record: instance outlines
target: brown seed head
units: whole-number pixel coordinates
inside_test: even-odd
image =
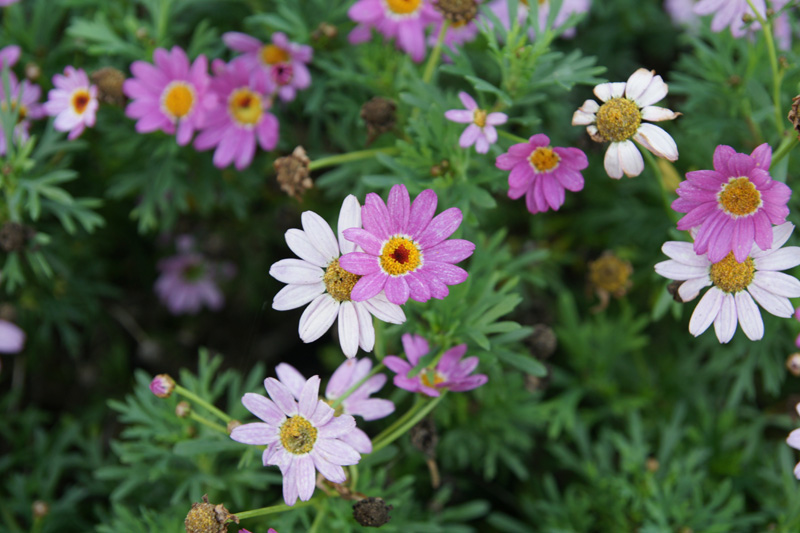
[[[353,515],[355,520],[361,525],[367,527],[379,527],[389,522],[390,518],[389,512],[394,507],[386,504],[384,500],[380,498],[370,497],[359,501],[353,505]]]
[[[15,222],[7,221],[0,229],[0,247],[6,252],[20,251],[24,250],[29,240],[35,235],[35,231],[31,228]]]
[[[394,128],[396,117],[396,104],[392,100],[380,97],[374,97],[364,104],[361,109],[360,116],[364,120],[367,130],[368,135],[367,144],[369,144],[381,134],[389,131]]]
[[[207,495],[203,495],[203,503],[194,503],[185,520],[186,533],[227,533],[227,523],[231,521],[239,524],[239,519],[234,515],[230,514],[228,510],[221,504],[216,505],[209,503]]]
[[[32,512],[34,519],[39,519],[43,518],[49,514],[50,509],[48,503],[42,500],[35,500],[32,505]]]
[[[676,280],[671,282],[667,286],[667,290],[672,296],[675,301],[679,303],[684,303],[678,291],[680,287],[683,283],[683,281]]]
[[[611,252],[606,251],[602,254],[600,258],[589,263],[589,283],[597,290],[601,290],[611,294],[617,297],[622,297],[630,286],[630,277],[633,271],[632,267],[630,263],[619,258]]]
[[[441,13],[449,21],[454,25],[461,26],[468,23],[474,19],[478,11],[478,3],[474,0],[438,0],[434,5],[435,9]]]
[[[309,163],[311,162],[302,146],[297,146],[294,150],[291,155],[279,158],[273,163],[277,174],[277,180],[282,190],[288,195],[298,200],[301,200],[304,192],[313,186],[313,182],[310,177]]]
[[[97,85],[98,91],[98,100],[104,103],[119,106],[124,106],[126,102],[126,97],[123,92],[122,88],[126,78],[123,72],[113,67],[104,67],[93,72],[90,77],[92,82]]]

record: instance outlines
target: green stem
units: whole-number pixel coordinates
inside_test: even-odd
[[[440,57],[443,43],[445,35],[450,23],[446,18],[442,24],[442,25],[435,45],[430,55],[422,77],[422,81],[427,84],[431,81],[436,66]]]
[[[365,383],[368,379],[376,374],[385,368],[385,364],[381,363],[374,368],[371,372],[348,389],[345,393],[334,400],[330,405],[334,409],[335,409],[354,392]]]
[[[424,401],[421,395],[417,395],[415,398],[415,403],[409,410],[396,420],[388,427],[383,430],[374,440],[377,440],[390,433],[407,421],[411,417],[424,405]]]
[[[792,134],[784,139],[774,153],[771,162],[771,166],[774,166],[790,153],[797,145],[800,138],[792,132]]]
[[[225,413],[194,393],[181,386],[176,384],[174,391],[182,396],[203,407],[215,415],[226,423],[226,424],[233,419]]]
[[[320,504],[316,506],[318,510],[314,520],[308,533],[316,533],[319,529],[322,524],[324,518],[328,509],[327,500],[323,500]]]
[[[752,0],[747,0],[749,5],[763,29],[767,45],[770,64],[772,72],[773,84],[773,99],[775,114],[776,126],[779,133],[781,133],[785,130],[780,101],[780,88],[782,79],[782,75],[779,69],[775,44],[772,32],[772,25],[759,12],[755,7]]]
[[[189,415],[190,418],[214,430],[222,433],[228,435],[227,427],[220,425],[210,421],[199,415],[192,410]]]
[[[497,129],[499,136],[504,137],[510,140],[514,141],[518,143],[527,143],[530,141],[527,139],[522,137],[503,130]]]
[[[442,391],[439,397],[432,399],[426,403],[420,404],[424,406],[420,409],[403,424],[399,427],[390,433],[384,431],[374,439],[373,444],[373,453],[374,453],[387,446],[405,433],[431,412],[446,395],[448,391]]]
[[[396,153],[398,149],[394,147],[386,147],[384,148],[379,148],[356,151],[322,158],[314,160],[309,164],[309,170],[312,171],[324,167],[337,165],[348,162],[371,158],[379,153],[390,154]]]
[[[304,502],[303,501],[297,502],[292,506],[281,504],[257,509],[235,513],[236,517],[242,520],[255,517],[279,513],[311,505],[315,505],[322,498],[315,498]]]
[[[157,37],[156,41],[159,45],[163,46],[167,45],[164,40],[167,34],[167,26],[169,19],[170,5],[172,0],[161,0],[161,4],[157,20],[156,37]]]

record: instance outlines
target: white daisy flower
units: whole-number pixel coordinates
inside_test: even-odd
[[[630,76],[627,82],[606,83],[595,86],[594,93],[603,104],[588,99],[573,115],[572,125],[586,125],[589,134],[595,142],[611,142],[604,159],[604,166],[609,176],[618,180],[624,174],[629,177],[636,177],[645,169],[642,155],[630,139],[634,140],[657,156],[673,161],[678,160],[678,149],[672,138],[663,128],[642,121],[655,122],[674,119],[681,115],[668,109],[651,105],[665,98],[668,92],[668,86],[655,72],[640,68]]]
[[[689,332],[698,337],[714,322],[716,335],[721,343],[728,343],[732,338],[739,323],[749,340],[760,340],[764,333],[763,321],[756,302],[767,311],[776,316],[787,318],[793,315],[795,309],[788,298],[800,297],[800,281],[780,271],[800,265],[800,247],[781,248],[787,241],[795,227],[789,222],[773,227],[773,246],[764,252],[754,244],[747,259],[740,263],[736,262],[732,252],[716,264],[709,261],[706,254],[699,255],[694,252],[692,243],[671,241],[664,244],[661,250],[672,259],[655,264],[655,272],[669,279],[683,281],[678,290],[679,295],[684,302],[695,298],[704,287],[712,286],[700,300],[690,319]]]
[[[302,314],[299,325],[299,336],[306,344],[317,340],[330,328],[338,316],[338,325],[341,348],[347,357],[355,357],[359,346],[368,353],[373,349],[375,338],[372,316],[389,323],[398,324],[405,322],[406,318],[400,306],[390,303],[382,292],[366,301],[356,302],[349,299],[352,289],[361,276],[349,273],[339,266],[340,254],[362,250],[342,236],[345,229],[361,227],[361,208],[355,196],[349,194],[342,204],[338,222],[338,241],[329,224],[317,214],[311,211],[302,212],[301,219],[303,230],[289,229],[284,236],[289,247],[301,259],[285,259],[272,264],[269,274],[277,280],[289,284],[275,295],[272,307],[276,310],[290,310],[309,304]]]

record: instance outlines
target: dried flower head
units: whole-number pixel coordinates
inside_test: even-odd
[[[430,417],[426,417],[410,429],[409,435],[412,445],[428,457],[432,458],[436,456],[436,449],[439,439],[434,420]]]
[[[792,124],[795,130],[800,134],[800,95],[798,95],[794,97],[793,96],[792,105],[787,118]]]
[[[231,521],[239,524],[239,519],[234,515],[230,514],[228,510],[221,504],[214,505],[208,501],[208,495],[203,495],[203,503],[194,503],[185,520],[186,533],[226,533],[228,529],[226,524]]]
[[[589,262],[588,280],[591,287],[600,299],[600,303],[592,310],[596,312],[605,309],[608,305],[610,296],[617,298],[623,297],[631,285],[630,278],[633,271],[631,264],[619,258],[610,251],[606,251],[597,260]]]
[[[393,506],[387,505],[382,498],[370,497],[361,500],[353,505],[353,515],[355,520],[361,525],[367,527],[379,527],[389,522],[390,518],[389,511],[393,509]]]
[[[35,231],[31,228],[15,222],[7,221],[0,229],[0,247],[3,251],[8,252],[20,251],[24,250],[29,240],[35,235]]]
[[[681,297],[679,293],[680,288],[684,281],[677,280],[670,282],[667,286],[667,290],[673,298],[673,300],[679,303],[684,303],[684,301]]]
[[[786,361],[786,367],[795,377],[800,377],[800,352],[796,352],[790,355],[789,355]]]
[[[360,116],[364,121],[368,132],[367,144],[371,143],[380,135],[393,129],[395,125],[396,115],[396,104],[392,100],[380,97],[374,97],[364,104],[361,109]]]
[[[319,40],[323,38],[329,39],[333,39],[337,37],[338,33],[338,28],[334,25],[327,22],[321,22],[316,29],[312,32],[311,37],[314,40]]]
[[[528,340],[532,349],[533,355],[539,359],[547,359],[554,353],[558,345],[557,338],[552,328],[544,324],[536,324]]]
[[[313,182],[310,177],[310,172],[309,168],[310,160],[302,146],[297,146],[289,156],[281,157],[275,160],[274,167],[277,174],[277,180],[282,190],[288,195],[298,200],[301,200],[304,192],[313,186]]]
[[[121,71],[112,67],[104,67],[93,72],[90,76],[91,81],[98,87],[98,100],[105,103],[122,107],[126,102],[126,98],[123,92],[123,85],[126,79],[125,74]]]
[[[478,3],[474,0],[437,0],[434,5],[435,9],[441,13],[449,21],[453,24],[461,26],[468,23],[474,19],[478,12]]]

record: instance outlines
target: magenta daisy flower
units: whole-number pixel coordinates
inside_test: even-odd
[[[747,0],[700,0],[694,7],[694,12],[699,15],[707,15],[714,14],[711,24],[711,30],[715,32],[719,32],[729,26],[733,37],[741,37],[745,35],[747,31],[746,26],[743,20],[743,16],[747,14],[755,18],[755,14]],[[752,0],[753,4],[756,8],[762,17],[766,17],[766,7],[765,0]],[[760,27],[756,21],[751,27],[754,29]]]
[[[31,119],[41,119],[45,114],[43,107],[39,102],[41,91],[40,87],[24,79],[20,84],[15,75],[9,72],[11,110],[17,112],[16,125],[13,131],[15,143],[24,143],[29,137],[29,131]],[[4,84],[0,83],[0,109],[7,110],[7,97]],[[0,155],[5,155],[7,147],[4,128],[0,127]]]
[[[764,325],[756,303],[773,315],[785,318],[791,317],[794,310],[789,298],[800,297],[800,280],[780,272],[800,265],[800,247],[781,248],[788,240],[794,228],[790,222],[771,228],[773,249],[764,251],[753,245],[744,261],[737,262],[732,252],[719,261],[713,261],[705,254],[698,254],[691,243],[672,241],[663,244],[662,251],[671,259],[656,264],[655,269],[658,274],[672,280],[682,281],[677,292],[683,301],[689,301],[695,298],[704,287],[711,286],[701,299],[693,312],[689,325],[689,332],[695,336],[702,334],[713,322],[718,340],[722,343],[727,343],[732,339],[738,324],[750,340],[760,340],[764,335]]]
[[[237,59],[226,65],[220,61],[215,61],[214,70],[217,74],[211,85],[221,104],[216,113],[209,117],[201,132],[195,140],[195,147],[199,150],[205,150],[216,147],[213,160],[215,166],[223,168],[234,162],[236,168],[242,170],[252,162],[256,148],[256,141],[265,151],[273,150],[277,144],[279,133],[279,123],[277,118],[267,111],[272,107],[272,85],[265,72],[258,70],[251,70],[245,61]]]
[[[6,67],[10,68],[14,66],[20,58],[21,54],[21,47],[14,45],[10,45],[0,49],[0,69]]]
[[[454,122],[469,124],[460,137],[459,144],[462,148],[468,148],[474,144],[478,153],[487,153],[490,145],[497,141],[498,135],[494,126],[504,124],[508,118],[506,114],[498,112],[489,113],[479,107],[473,98],[465,92],[459,92],[458,96],[467,110],[449,110],[445,112],[445,118]]]
[[[356,44],[368,41],[371,37],[371,28],[375,29],[387,39],[396,39],[398,48],[409,54],[415,62],[420,62],[424,57],[426,49],[425,28],[430,24],[440,21],[442,17],[433,7],[429,0],[358,0],[348,11],[348,17],[359,24],[350,33],[348,37],[350,43]]]
[[[344,232],[345,238],[361,246],[364,252],[352,252],[342,256],[339,263],[346,271],[362,276],[352,289],[351,298],[355,301],[367,300],[384,290],[388,301],[402,306],[409,298],[424,303],[431,298],[444,299],[449,293],[447,286],[462,283],[468,276],[467,272],[453,264],[472,256],[475,247],[474,243],[460,239],[446,239],[456,231],[462,220],[461,210],[454,207],[446,210],[434,218],[438,198],[432,189],[423,190],[411,205],[408,192],[404,185],[395,185],[391,189],[387,206],[377,194],[369,192],[362,210],[363,229],[351,228]]]
[[[412,378],[409,373],[429,351],[429,345],[426,339],[418,335],[403,334],[402,341],[407,361],[393,355],[389,355],[384,358],[383,363],[396,374],[393,381],[397,387],[413,392],[417,392],[435,397],[440,395],[440,390],[463,391],[471,390],[481,386],[488,381],[488,376],[481,374],[472,374],[479,362],[478,358],[474,356],[461,360],[467,349],[467,344],[461,344],[444,352],[435,368],[425,368]]]
[[[360,460],[359,452],[341,439],[355,429],[355,419],[349,415],[334,416],[334,410],[318,397],[320,378],[314,375],[303,384],[296,401],[291,391],[284,383],[273,378],[267,378],[264,383],[270,399],[258,394],[246,393],[241,401],[246,408],[264,422],[245,424],[234,428],[230,435],[233,440],[246,444],[268,446],[262,455],[264,466],[278,465],[283,477],[283,495],[287,505],[294,505],[298,497],[303,501],[308,501],[313,494],[316,482],[316,470],[332,483],[345,483],[346,476],[342,466],[357,464]]]
[[[363,417],[366,421],[376,420],[387,416],[395,410],[394,403],[389,400],[377,398],[369,398],[370,395],[380,390],[386,382],[386,376],[382,374],[377,374],[368,379],[340,404],[338,409],[341,413]],[[368,375],[372,367],[370,359],[346,359],[337,369],[332,376],[326,388],[326,402],[330,404]],[[290,365],[281,362],[276,368],[276,372],[280,381],[287,386],[297,400],[306,380],[300,372]],[[361,430],[355,427],[352,432],[340,438],[349,445],[362,454],[372,453],[371,439]]]
[[[265,44],[255,38],[241,32],[226,32],[222,37],[225,44],[233,50],[243,52],[241,59],[247,62],[251,68],[261,68],[265,69],[274,85],[281,100],[289,102],[294,99],[297,91],[308,88],[311,83],[311,76],[306,65],[311,61],[314,52],[310,46],[297,44],[289,41],[288,37],[283,33],[277,32],[272,35],[272,44]]]
[[[707,252],[711,262],[720,261],[731,251],[739,262],[744,261],[754,243],[763,250],[768,250],[772,245],[771,225],[782,224],[789,212],[787,205],[792,190],[785,184],[772,180],[768,172],[771,162],[771,148],[765,143],[756,148],[751,155],[736,152],[729,146],[721,145],[716,148],[713,159],[714,170],[689,171],[677,190],[679,197],[671,204],[674,211],[687,214],[678,223],[678,229],[685,230],[698,227],[694,248],[699,255]]]
[[[576,148],[551,147],[548,137],[542,133],[530,137],[529,142],[512,145],[506,153],[496,157],[496,167],[505,170],[510,170],[508,196],[513,199],[517,199],[525,195],[527,208],[532,215],[550,209],[558,210],[565,200],[565,189],[575,192],[583,190],[584,180],[580,171],[588,167],[588,160],[584,152]]]
[[[48,101],[44,104],[44,108],[48,115],[55,116],[54,127],[57,131],[69,132],[68,139],[72,140],[78,137],[86,127],[94,127],[97,109],[99,104],[97,98],[97,87],[90,84],[88,77],[82,69],[77,70],[71,66],[66,66],[64,75],[57,74],[53,76],[54,89],[50,90],[48,94]]]

